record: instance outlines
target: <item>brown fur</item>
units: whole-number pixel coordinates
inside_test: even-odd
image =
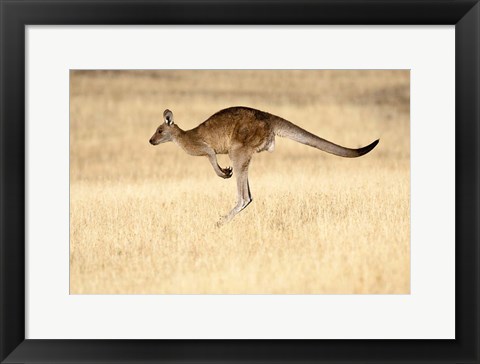
[[[169,141],[173,141],[185,150],[188,154],[196,156],[207,156],[217,175],[223,178],[230,178],[235,170],[237,182],[237,204],[227,215],[222,218],[221,222],[229,221],[252,201],[248,180],[248,168],[252,155],[266,150],[273,151],[276,135],[288,138],[333,154],[345,157],[356,157],[366,154],[377,145],[378,140],[365,147],[358,149],[346,148],[335,144],[316,136],[288,121],[272,114],[247,107],[232,107],[218,111],[195,128],[187,131],[182,130],[174,123],[173,114],[170,110],[164,110],[164,123],[159,126],[150,140],[151,145],[157,145]],[[218,165],[216,154],[228,154],[234,167],[222,168]]]

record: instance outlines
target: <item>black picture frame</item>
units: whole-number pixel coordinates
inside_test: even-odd
[[[0,58],[1,62],[0,133],[1,143],[0,180],[0,275],[1,292],[0,313],[0,361],[4,363],[183,362],[325,362],[355,363],[359,362],[410,363],[442,362],[449,363],[479,363],[479,202],[480,50],[480,6],[477,0],[348,0],[336,1],[328,0],[230,1],[200,0],[196,1],[126,0],[71,1],[67,0],[0,0],[1,28]],[[96,24],[117,25],[140,24],[446,24],[455,25],[456,95],[456,205],[456,340],[127,340],[25,340],[25,26],[32,24]]]

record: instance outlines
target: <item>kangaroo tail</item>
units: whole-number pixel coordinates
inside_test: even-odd
[[[317,136],[284,119],[278,117],[273,124],[274,126],[274,134],[282,137],[286,137],[298,142],[338,156],[350,158],[359,157],[371,151],[378,143],[379,139],[364,147],[357,149],[352,149],[340,146]]]

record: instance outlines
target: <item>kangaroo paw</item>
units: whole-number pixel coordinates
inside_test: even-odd
[[[222,175],[221,177],[226,179],[231,177],[233,173],[233,171],[232,167],[226,167],[228,168],[223,168],[221,169],[223,173],[223,177]]]

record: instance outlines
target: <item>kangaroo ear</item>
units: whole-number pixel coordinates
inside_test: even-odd
[[[166,109],[163,114],[165,123],[170,126],[174,124],[173,114],[170,110]]]

